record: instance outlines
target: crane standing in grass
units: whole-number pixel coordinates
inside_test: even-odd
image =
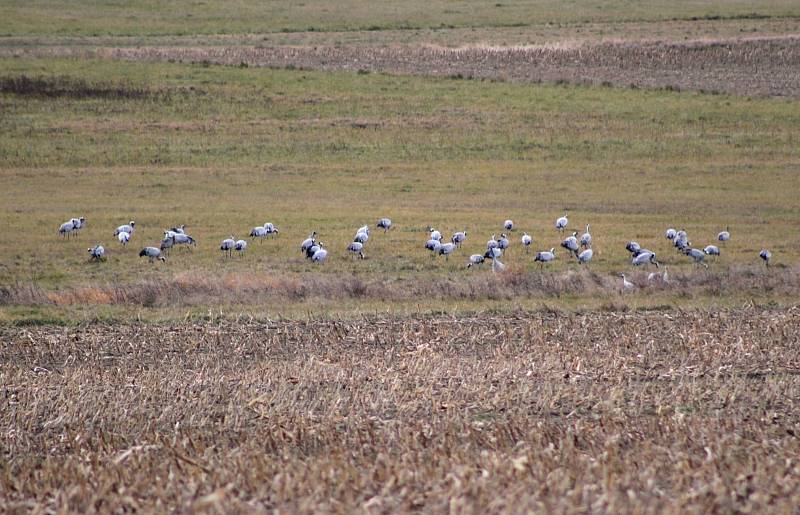
[[[561,233],[566,228],[568,224],[568,219],[566,211],[564,215],[556,220],[555,225],[556,229],[560,231]]]
[[[587,223],[585,233],[581,236],[580,243],[583,248],[587,249],[591,247],[592,237],[591,232],[590,234],[589,229],[590,225],[588,224]]]
[[[554,261],[556,257],[555,252],[555,248],[552,248],[548,251],[541,251],[537,253],[534,259],[534,262],[540,262],[540,269],[543,268],[544,264]]]
[[[224,252],[227,257],[232,257],[232,253],[236,246],[236,241],[233,236],[223,240],[220,246],[220,250]]]
[[[129,235],[133,235],[133,234],[135,230],[135,221],[131,220],[128,224],[125,224],[120,226],[115,230],[114,234],[116,237],[119,233],[124,232],[128,233]]]
[[[530,247],[533,241],[532,237],[526,232],[521,236],[521,241],[524,247],[525,247],[526,253],[528,253],[530,249]]]
[[[623,293],[631,291],[635,288],[635,285],[627,279],[624,273],[620,274],[620,275],[622,279],[622,291]]]
[[[384,231],[384,233],[391,229],[392,225],[392,221],[388,218],[383,217],[379,220],[377,224],[377,228],[382,228]]]

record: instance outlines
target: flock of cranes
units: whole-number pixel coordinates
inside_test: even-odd
[[[494,272],[505,270],[505,265],[499,260],[511,245],[509,234],[516,229],[513,220],[508,219],[501,224],[504,232],[499,235],[493,233],[486,244],[484,252],[469,255],[466,268],[482,265],[489,261]],[[707,268],[706,256],[720,256],[720,247],[712,243],[703,247],[694,247],[689,240],[686,230],[669,228],[664,235],[678,253],[686,255],[695,265]],[[159,246],[145,246],[139,253],[139,257],[146,257],[151,261],[166,261],[166,255],[172,247],[183,245],[194,246],[197,241],[186,232],[184,224],[165,230]],[[466,230],[454,232],[447,241],[441,231],[429,226],[424,248],[431,252],[432,257],[443,256],[447,260],[467,241],[468,235]],[[590,227],[588,223],[581,237],[576,230],[561,241],[560,247],[581,266],[591,262],[594,255]],[[635,241],[629,241],[625,248],[630,254],[630,264],[636,267],[654,265],[657,270],[661,266],[656,253],[643,247]],[[300,250],[307,259],[315,263],[324,262],[329,254],[315,230],[300,244]],[[365,259],[365,247],[370,238],[370,226],[364,225],[356,230],[355,235],[346,248],[347,252],[357,258]],[[248,241],[231,236],[221,242],[220,249],[226,257],[232,257],[234,252],[243,257],[248,245]],[[60,225],[58,232],[64,238],[75,237],[86,225],[86,218],[80,217],[71,219]],[[262,242],[279,234],[279,229],[270,221],[261,226],[256,226],[250,232],[249,236]],[[135,220],[115,228],[114,235],[120,244],[126,246],[134,235],[136,228]],[[542,267],[556,260],[556,247],[536,252],[533,261]],[[100,261],[105,260],[105,248],[99,244],[88,249],[91,260]],[[555,220],[555,227],[562,235],[569,225],[568,213]],[[531,235],[525,231],[519,239],[522,246],[528,254],[534,241]],[[387,233],[393,226],[390,218],[381,218],[375,226]],[[717,235],[717,241],[723,245],[731,239],[730,229],[726,228]],[[668,282],[666,266],[662,274],[651,272],[648,277],[649,281],[657,280]],[[773,254],[765,248],[758,255],[769,267]],[[622,291],[633,289],[634,285],[622,274]]]

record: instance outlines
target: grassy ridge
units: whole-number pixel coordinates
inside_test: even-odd
[[[34,282],[49,290],[172,277],[188,271],[204,274],[358,274],[366,279],[391,278],[462,277],[466,256],[481,249],[507,216],[517,221],[514,245],[524,229],[534,235],[536,249],[556,247],[561,239],[551,224],[567,208],[575,230],[590,222],[595,236],[595,271],[605,274],[625,269],[624,241],[634,238],[661,254],[665,261],[688,272],[687,260],[674,255],[661,235],[667,226],[686,226],[696,244],[708,243],[729,223],[735,236],[717,267],[757,262],[757,250],[770,245],[778,262],[791,263],[789,235],[800,223],[793,185],[800,160],[797,143],[800,115],[791,101],[570,86],[536,86],[446,79],[222,67],[169,63],[14,59],[0,62],[3,77],[43,77],[44,86],[2,95],[0,169],[5,187],[0,192],[0,216],[10,229],[0,232],[0,283]],[[194,253],[176,254],[166,266],[153,267],[135,256],[140,246],[157,244],[165,226],[186,222],[202,245]],[[253,225],[274,221],[283,231],[277,240],[252,245],[247,259],[224,261],[215,246],[230,234],[243,238]],[[454,259],[432,261],[421,247],[428,224],[448,232],[468,229],[469,241]],[[356,227],[382,216],[392,216],[398,227],[388,235],[375,233],[367,247],[368,261],[353,263],[343,251]],[[331,250],[331,261],[314,268],[296,252],[300,240],[315,228]],[[63,242],[54,232],[69,216],[86,216],[90,224],[77,240]],[[139,228],[129,249],[120,249],[112,236],[113,228],[134,218]],[[110,250],[107,264],[87,265],[86,246],[102,242]],[[523,270],[535,270],[531,258],[512,248],[505,262]],[[563,252],[554,270],[572,269]],[[87,84],[104,93],[83,95]],[[109,92],[138,91],[134,97]]]
[[[634,20],[658,20],[704,18],[775,17],[799,15],[797,3],[789,0],[706,2],[696,0],[631,2],[626,0],[601,1],[597,0],[540,0],[534,4],[520,0],[489,2],[473,0],[453,2],[447,0],[392,2],[369,2],[362,0],[346,0],[333,4],[319,0],[307,0],[303,2],[266,2],[251,0],[220,1],[216,0],[201,2],[182,0],[167,2],[136,0],[130,2],[42,0],[33,1],[9,0],[0,7],[0,35],[26,35],[91,36],[118,35],[171,35],[370,30],[417,28],[488,27],[545,24],[566,24]]]

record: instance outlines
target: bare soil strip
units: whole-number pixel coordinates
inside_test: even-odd
[[[511,47],[487,47],[473,46],[455,49],[435,46],[392,45],[388,46],[350,45],[328,46],[235,46],[102,48],[68,47],[7,47],[0,50],[0,55],[92,57],[137,60],[172,60],[221,64],[329,70],[362,71],[530,82],[562,82],[644,88],[658,88],[720,92],[749,96],[800,97],[800,37],[787,36],[756,39],[698,40],[687,42],[608,42],[597,44],[585,43]]]
[[[141,511],[220,509],[227,511],[447,511],[477,512],[496,511],[792,511],[800,502],[800,410],[800,310],[791,309],[619,314],[605,313],[570,315],[543,313],[471,318],[379,318],[348,321],[91,326],[76,328],[0,328],[0,421],[2,425],[0,510]]]

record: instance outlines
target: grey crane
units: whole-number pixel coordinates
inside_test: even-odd
[[[590,226],[588,223],[586,226],[585,233],[581,236],[580,241],[580,246],[587,249],[591,247],[592,236],[589,230]]]
[[[139,254],[139,257],[147,257],[151,263],[157,259],[165,263],[166,259],[162,254],[159,248],[149,246],[142,249]]]
[[[131,235],[134,233],[135,227],[135,221],[131,220],[128,224],[125,224],[120,226],[115,230],[114,235],[116,236],[121,232],[126,232]]]
[[[540,268],[544,266],[544,264],[554,261],[556,256],[555,253],[555,248],[552,248],[548,251],[541,251],[537,253],[534,259],[534,262],[540,262]]]
[[[563,232],[563,230],[567,227],[568,223],[568,219],[566,211],[564,215],[556,220],[555,225],[556,229]]]
[[[311,261],[320,263],[326,260],[327,254],[327,250],[322,247],[322,241],[317,244],[318,248],[311,257]]]
[[[58,232],[63,237],[69,237],[73,233],[74,229],[74,225],[71,220],[60,225]]]
[[[626,245],[625,249],[631,253],[631,254],[635,256],[639,254],[641,250],[641,246],[635,241],[629,241]]]
[[[260,243],[263,243],[263,241],[269,234],[267,230],[264,226],[255,226],[250,232],[249,236],[252,238],[259,238]]]
[[[440,247],[438,251],[439,255],[444,255],[446,260],[448,260],[450,254],[454,251],[456,247],[454,243],[450,242],[446,243],[440,245]]]
[[[383,217],[379,220],[377,224],[377,228],[382,228],[386,233],[392,226],[392,221],[388,218]]]
[[[573,253],[577,259],[578,254],[579,246],[577,238],[577,232],[573,232],[573,234],[562,241],[560,245],[567,250]]]
[[[362,259],[365,257],[363,253],[364,244],[357,241],[353,241],[347,246],[347,250],[352,253],[356,255]]]
[[[248,244],[246,240],[241,239],[236,241],[234,246],[234,250],[238,252],[240,257],[243,256]]]
[[[315,243],[317,234],[314,230],[301,244],[300,248],[301,252],[306,253],[310,247],[312,247]]]
[[[90,254],[90,260],[99,261],[104,260],[105,250],[103,246],[98,244],[93,247],[87,249]]]
[[[708,269],[708,265],[704,262],[705,255],[704,252],[699,249],[693,248],[687,248],[684,252],[685,254],[693,259],[694,264],[699,264]]]
[[[622,292],[632,291],[635,287],[635,286],[632,282],[628,281],[624,273],[620,274],[620,275],[622,279]]]
[[[433,252],[434,256],[437,254],[442,245],[440,241],[435,239],[430,239],[426,242],[425,247],[426,249]]]
[[[521,238],[521,241],[526,250],[526,253],[529,252],[530,247],[533,241],[532,237],[527,233],[524,233]]]
[[[510,243],[506,234],[502,233],[500,238],[497,242],[497,247],[504,251],[508,248]]]
[[[465,230],[463,231],[457,232],[452,235],[451,240],[456,246],[460,248],[462,243],[467,239],[467,231]]]
[[[270,237],[275,237],[273,236],[279,233],[279,229],[271,222],[266,222],[263,227],[264,227]]]
[[[225,239],[221,242],[220,249],[222,251],[226,254],[226,257],[232,257],[232,253],[236,245],[236,241],[234,237],[230,236],[231,237]]]
[[[480,254],[474,254],[470,256],[469,261],[467,265],[466,264],[467,268],[471,268],[473,266],[480,265],[484,263],[485,259],[486,259],[484,255]]]
[[[632,266],[640,266],[650,264],[655,264],[656,268],[660,266],[656,258],[656,254],[652,252],[646,251],[632,257],[631,262]]]

